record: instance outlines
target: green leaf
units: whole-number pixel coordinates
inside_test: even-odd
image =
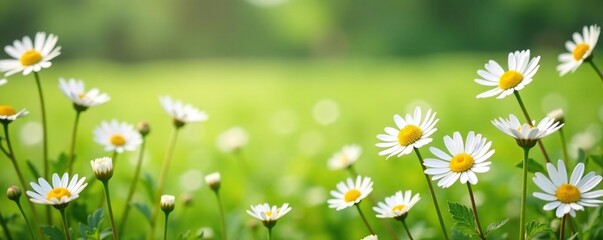
[[[586,153],[583,149],[579,148],[578,149],[578,154],[577,161],[578,163],[582,163],[586,162],[587,156],[586,157]]]
[[[569,240],[573,240],[578,239],[578,237],[579,233],[577,233],[573,234],[570,238],[567,239]]]
[[[87,224],[84,224],[80,223],[80,233],[82,237],[86,240],[99,240],[103,239],[100,231],[104,213],[103,208],[99,208],[91,214],[87,216],[87,221],[86,219]]]
[[[538,163],[538,162],[531,158],[528,158],[528,163],[527,161],[528,168],[528,172],[532,173],[539,172],[545,172],[545,169],[542,164]],[[523,168],[523,161],[519,161],[515,166],[519,168]]]
[[[54,170],[56,170],[53,172],[64,172],[67,170],[68,160],[67,154],[63,152],[61,152],[57,158],[56,161],[51,161]]]
[[[88,218],[87,212],[87,206],[85,203],[81,203],[84,201],[71,201],[69,205],[70,211],[68,211],[73,218],[78,222],[86,222]]]
[[[509,219],[508,218],[501,221],[492,223],[487,226],[485,235],[487,235],[501,227],[507,223]]]
[[[539,223],[533,220],[527,224],[526,223],[526,227],[528,239],[530,239],[536,235],[536,234],[546,232],[552,230],[546,225],[548,224]]]
[[[593,154],[591,156],[590,154],[590,158],[600,167],[603,168],[603,154],[597,155]]]
[[[61,230],[55,226],[41,226],[42,230],[43,233],[51,240],[65,240],[65,233]]]
[[[454,240],[471,240],[471,236],[466,234],[465,233],[460,231],[456,229],[452,229],[451,239]]]
[[[155,202],[155,190],[154,192],[155,186],[155,182],[151,174],[145,172],[143,176],[143,183],[149,199],[151,202]]]
[[[32,174],[35,178],[36,179],[40,178],[41,174],[40,176],[39,172],[34,164],[29,160],[27,160],[26,163],[28,167]]]
[[[471,210],[465,206],[457,203],[449,202],[448,201],[449,209],[450,213],[451,213],[454,220],[456,220],[454,225],[461,229],[459,230],[464,230],[468,231],[472,233],[476,233],[476,226],[474,220],[474,216]]]
[[[142,203],[131,203],[131,205],[142,213],[149,222],[150,224],[151,222],[151,211],[149,207],[146,204]]]

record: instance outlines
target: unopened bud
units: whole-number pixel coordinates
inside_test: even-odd
[[[137,128],[138,131],[143,137],[150,133],[150,126],[148,122],[144,121],[138,123]]]
[[[19,187],[15,186],[16,185],[12,185],[8,187],[7,192],[7,196],[9,199],[14,201],[18,201],[22,193],[22,192]]]

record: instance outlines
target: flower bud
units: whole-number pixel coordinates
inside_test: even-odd
[[[564,113],[563,109],[559,108],[560,109],[555,109],[547,113],[547,117],[551,118],[555,120],[555,122],[559,122],[560,124],[564,124]]]
[[[205,176],[205,180],[208,185],[212,190],[217,191],[219,190],[221,183],[221,176],[219,172],[215,172]]]
[[[148,134],[150,133],[150,126],[148,122],[144,121],[138,123],[137,128],[138,132],[144,137]]]
[[[22,192],[19,187],[15,186],[16,185],[12,185],[8,187],[7,192],[7,196],[9,199],[14,201],[18,201],[22,193]]]
[[[163,211],[167,214],[174,210],[175,206],[175,196],[166,194],[161,196],[160,206]]]
[[[102,181],[107,181],[111,178],[113,174],[113,170],[112,159],[109,157],[102,157],[91,161],[91,163],[92,169],[97,179],[101,180]]]

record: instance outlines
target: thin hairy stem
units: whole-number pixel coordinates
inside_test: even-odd
[[[32,240],[35,239],[32,227],[26,216],[22,207],[19,200],[18,199],[14,201],[18,207],[18,208],[28,227],[28,229],[30,233]]]
[[[561,222],[559,234],[559,239],[562,240],[560,239],[565,239],[565,229],[566,221],[568,214],[566,214],[562,217]]]
[[[70,240],[71,238],[68,223],[66,218],[65,211],[66,207],[63,207],[59,209],[63,223],[65,235],[66,236],[66,240]]]
[[[218,190],[216,190],[215,193],[217,200],[220,214],[221,220],[222,239],[225,240],[227,240],[227,232],[225,218],[226,217],[224,211],[222,201]]]
[[[359,206],[359,203],[355,204],[355,205],[365,225],[369,231],[372,235],[376,235],[375,234],[373,230],[369,224],[366,218],[362,212]]]
[[[81,111],[76,110],[76,115],[72,132],[72,135],[70,148],[68,162],[68,173],[71,174],[73,170],[73,166],[75,157],[75,150],[77,134],[77,130],[78,128]]]
[[[432,184],[429,178],[429,175],[425,174],[424,174],[433,202],[437,213],[439,222],[444,239],[447,240],[449,239],[446,226],[445,225],[443,219],[437,200]],[[423,163],[423,159],[418,149],[414,147],[414,150],[419,160],[421,166],[423,170],[423,173],[426,169],[426,168]]]
[[[111,225],[112,229],[113,237],[114,240],[118,240],[119,239],[118,237],[117,230],[115,227],[115,223],[113,213],[110,196],[109,191],[108,180],[104,180],[106,181],[102,181],[103,183],[107,205],[110,218]]]
[[[481,225],[479,219],[477,211],[476,203],[475,202],[474,195],[472,190],[471,185],[468,181],[467,183],[468,191],[469,193],[473,212],[477,226],[478,233],[480,238],[484,240],[486,239],[486,238],[483,233]]]
[[[162,239],[167,240],[168,224],[168,219],[169,213],[166,212],[165,215],[164,231],[164,238]]]
[[[119,232],[118,230],[119,235],[122,235],[123,233],[124,228],[127,222],[127,218],[129,214],[131,207],[131,202],[137,186],[141,169],[143,158],[144,160],[144,152],[146,144],[146,139],[144,135],[143,138],[143,142],[142,142],[135,171],[134,174],[128,194],[126,200],[126,205],[123,212],[121,220],[121,223],[119,227]]]
[[[403,220],[401,221],[403,225],[408,237],[409,237],[410,240],[413,240],[413,238],[410,232],[409,228],[408,228],[406,223],[405,220]]]
[[[41,111],[42,133],[43,154],[42,158],[43,164],[43,177],[48,180],[49,172],[48,148],[47,124],[46,119],[45,101],[44,100],[42,88],[40,78],[38,73],[34,71],[34,75],[37,87],[40,103]],[[50,206],[46,206],[47,222],[49,225],[53,225],[52,222],[52,217],[51,213]]]
[[[519,237],[520,240],[524,240],[525,238],[525,222],[526,224],[525,215],[526,206],[527,186],[527,178],[528,168],[527,164],[530,147],[524,147],[524,155],[522,172],[522,189],[521,204],[520,213],[519,232],[520,236]]]

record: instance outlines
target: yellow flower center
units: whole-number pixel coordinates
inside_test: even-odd
[[[422,136],[422,132],[420,128],[414,125],[407,125],[399,131],[398,136],[398,141],[401,146],[407,146],[415,142]]]
[[[453,172],[457,172],[457,173],[466,171],[472,167],[474,163],[474,160],[472,156],[468,154],[464,153],[460,153],[453,157],[450,162],[450,168]]]
[[[590,47],[588,44],[584,43],[579,43],[575,48],[572,53],[575,60],[579,60],[583,58],[586,53],[590,48]]]
[[[398,204],[400,205],[395,205],[391,210],[393,211],[391,212],[402,211],[406,206],[404,204]]]
[[[47,196],[47,200],[50,200],[54,198],[61,200],[60,199],[65,196],[70,197],[71,197],[71,194],[68,189],[60,187],[58,188],[56,188],[48,192]]]
[[[85,93],[82,93],[78,94],[78,96],[79,99],[83,99],[87,96],[86,95]]]
[[[346,203],[352,202],[359,198],[361,194],[362,193],[358,190],[356,189],[352,189],[347,192],[346,192],[344,196],[344,201],[345,199]]]
[[[0,115],[5,116],[11,116],[15,114],[16,114],[16,110],[11,106],[5,105],[0,105]]]
[[[43,59],[42,58],[41,54],[37,51],[33,49],[27,51],[21,56],[20,61],[23,66],[30,66],[35,64],[41,61]]]
[[[578,202],[581,198],[580,199],[581,194],[578,188],[570,184],[563,184],[557,189],[556,194],[555,194],[558,200],[563,203],[571,203]]]
[[[270,218],[272,214],[272,211],[267,211],[265,212],[266,216],[266,217]]]
[[[126,140],[122,135],[118,134],[113,134],[110,139],[110,143],[115,146],[121,146],[125,145],[126,141]]]
[[[499,88],[503,89],[504,90],[510,89],[516,86],[520,83],[521,83],[523,79],[523,75],[516,71],[511,70],[507,71],[500,77],[499,82]]]

